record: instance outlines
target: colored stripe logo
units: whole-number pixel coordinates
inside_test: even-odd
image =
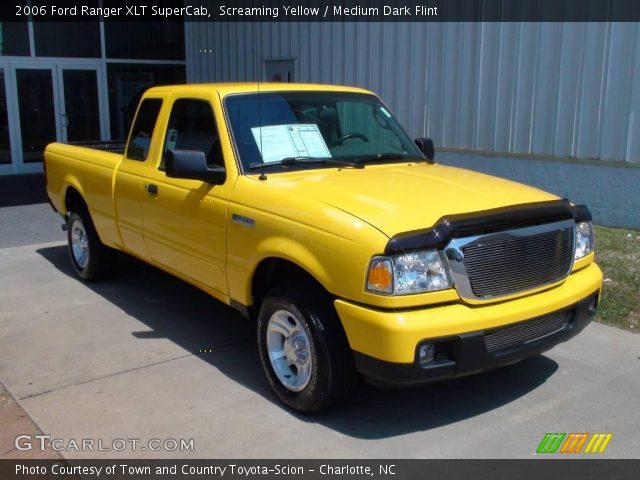
[[[584,453],[603,453],[608,445],[613,435],[609,433],[601,433],[599,434],[594,434],[587,446]]]
[[[583,432],[581,433],[546,433],[538,446],[536,454],[545,454],[564,453],[568,454],[587,453],[604,453],[612,437],[612,433],[594,433],[592,434]],[[586,448],[583,448],[586,444]]]
[[[566,434],[564,433],[546,433],[539,445],[535,453],[555,453],[560,445]]]

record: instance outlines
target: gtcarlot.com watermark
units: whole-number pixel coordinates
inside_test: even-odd
[[[66,439],[53,437],[47,434],[38,434],[30,435],[25,434],[15,437],[14,444],[15,448],[20,451],[39,450],[43,451],[49,449],[56,451],[93,452],[91,451],[109,452],[132,451],[164,451],[175,452],[194,451],[194,439],[180,439],[168,438],[164,439],[154,438],[147,440],[136,438],[117,438],[109,440],[87,438],[77,439]]]

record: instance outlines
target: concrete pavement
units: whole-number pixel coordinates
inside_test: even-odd
[[[28,175],[0,176],[0,249],[17,246],[64,240],[66,235],[61,228],[62,222],[59,216],[55,214],[47,202],[43,174],[30,174]]]
[[[103,283],[85,284],[74,278],[63,241],[0,248],[0,380],[42,430],[61,440],[95,439],[110,447],[114,439],[139,439],[143,448],[149,439],[193,439],[193,451],[135,451],[129,447],[120,452],[61,451],[66,458],[124,457],[345,458],[530,458],[545,432],[613,432],[613,437],[603,458],[640,458],[640,336],[597,324],[590,325],[581,335],[545,354],[494,372],[445,383],[397,391],[364,386],[351,403],[319,416],[301,416],[287,411],[277,402],[262,374],[256,352],[253,324],[193,287],[130,258],[122,257],[117,278]],[[57,218],[50,214],[60,236]]]

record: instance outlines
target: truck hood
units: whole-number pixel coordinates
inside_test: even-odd
[[[410,165],[404,164],[368,165],[363,169],[327,169],[308,171],[301,171],[269,176],[269,182],[274,186],[292,191],[335,207],[363,220],[390,237],[400,233],[433,226],[442,216],[486,210],[502,207],[557,199],[558,197],[535,188],[499,178],[463,169],[436,164],[419,163]]]

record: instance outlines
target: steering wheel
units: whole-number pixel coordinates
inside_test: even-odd
[[[363,134],[357,133],[352,133],[350,134],[346,134],[341,137],[334,142],[338,145],[343,143],[345,141],[353,138],[357,138],[363,141],[364,142],[369,142],[369,141],[368,137]]]

